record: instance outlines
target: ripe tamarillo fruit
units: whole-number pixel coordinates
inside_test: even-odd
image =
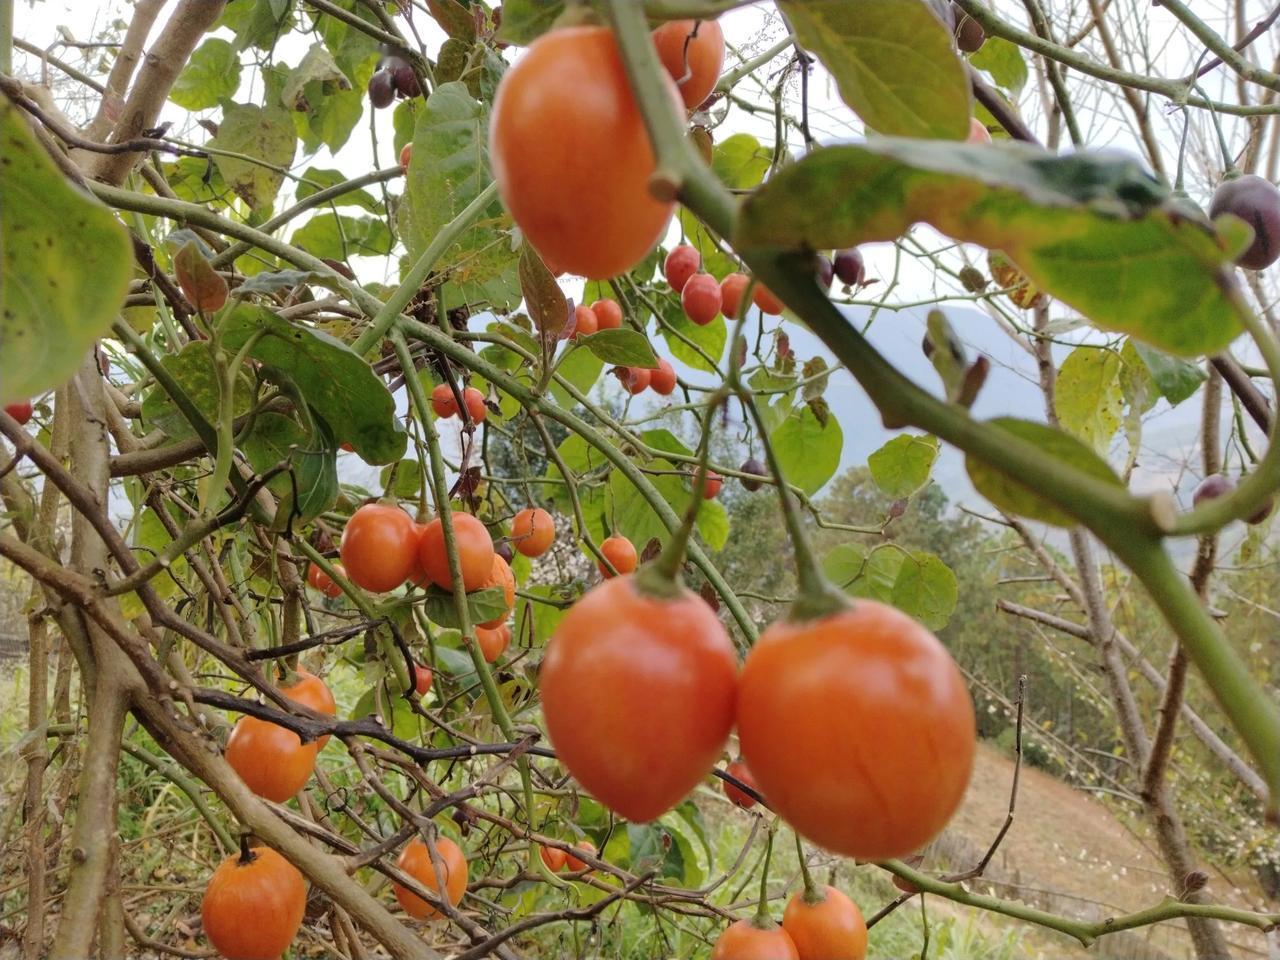
[[[1275,262],[1280,256],[1280,191],[1269,181],[1259,176],[1248,174],[1225,180],[1215,192],[1208,211],[1212,219],[1229,212],[1247,222],[1254,230],[1254,242],[1236,259],[1239,265],[1248,269],[1261,270]]]
[[[701,257],[697,249],[690,245],[682,244],[672,249],[665,259],[663,271],[668,283],[674,291],[681,292],[687,281],[699,270],[701,263]]]

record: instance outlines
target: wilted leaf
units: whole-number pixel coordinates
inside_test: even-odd
[[[1087,443],[1100,453],[1105,453],[1120,423],[1124,399],[1121,387],[1122,360],[1114,351],[1081,345],[1071,352],[1061,366],[1056,383],[1055,404],[1061,426]]]
[[[290,112],[279,106],[262,107],[251,104],[232,104],[224,111],[217,135],[210,142],[210,146],[229,153],[242,154],[254,159],[242,159],[222,153],[214,154],[213,160],[228,185],[255,210],[269,209],[275,198],[283,181],[281,169],[289,166],[295,157],[296,137]]]

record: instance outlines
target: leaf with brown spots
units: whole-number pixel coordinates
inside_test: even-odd
[[[109,209],[71,186],[32,136],[26,121],[17,108],[0,97],[0,255],[0,393],[4,402],[26,399],[59,385],[72,375],[94,342],[107,334],[120,309],[133,271],[132,250],[126,231]]]

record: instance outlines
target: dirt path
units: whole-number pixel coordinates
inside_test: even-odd
[[[988,870],[989,886],[982,891],[1019,899],[1056,913],[1096,919],[1149,906],[1178,891],[1172,889],[1143,822],[1127,826],[1102,802],[1038,770],[1024,765],[1014,824]],[[972,782],[962,808],[925,863],[969,866],[981,857],[1005,819],[1013,768],[1011,760],[984,744],[979,749]],[[1189,956],[1189,940],[1180,924],[1169,923],[1137,932],[1106,937],[1088,952],[1067,938],[1052,933],[1028,935],[1027,956],[1062,957],[1111,957],[1129,960],[1159,960]],[[1237,886],[1216,874],[1207,888],[1216,900],[1251,909],[1266,909],[1264,898],[1255,885]],[[1239,957],[1267,956],[1266,940],[1260,932],[1237,926],[1227,931]]]

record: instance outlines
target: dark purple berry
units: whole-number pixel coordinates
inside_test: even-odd
[[[836,253],[834,261],[834,274],[845,284],[852,287],[862,286],[865,278],[865,265],[860,251],[856,248],[849,248]]]
[[[1239,266],[1259,271],[1280,259],[1280,191],[1269,181],[1256,175],[1248,174],[1224,181],[1215,192],[1209,208],[1209,216],[1214,219],[1225,213],[1231,213],[1248,223],[1254,230],[1254,242],[1236,259]]]
[[[826,255],[819,254],[817,257],[817,275],[820,285],[823,290],[829,289],[833,281],[834,271],[833,265],[830,259]]]
[[[401,61],[392,68],[395,87],[403,98],[413,98],[421,95],[421,89],[418,79],[411,66],[407,62]]]
[[[395,94],[393,77],[390,71],[383,69],[375,72],[370,78],[367,89],[370,101],[375,109],[383,109],[392,103]]]
[[[1196,488],[1192,495],[1193,506],[1197,506],[1206,501],[1216,499],[1232,492],[1236,485],[1231,479],[1221,474],[1212,474],[1204,479]]]
[[[511,547],[506,541],[495,543],[494,548],[495,554],[499,555],[509,564],[512,562],[513,554]]]
[[[742,478],[741,483],[746,490],[753,492],[758,491],[763,485],[764,480],[768,475],[765,466],[752,456],[742,463],[739,469],[743,474],[751,474],[762,479],[750,479]]]

